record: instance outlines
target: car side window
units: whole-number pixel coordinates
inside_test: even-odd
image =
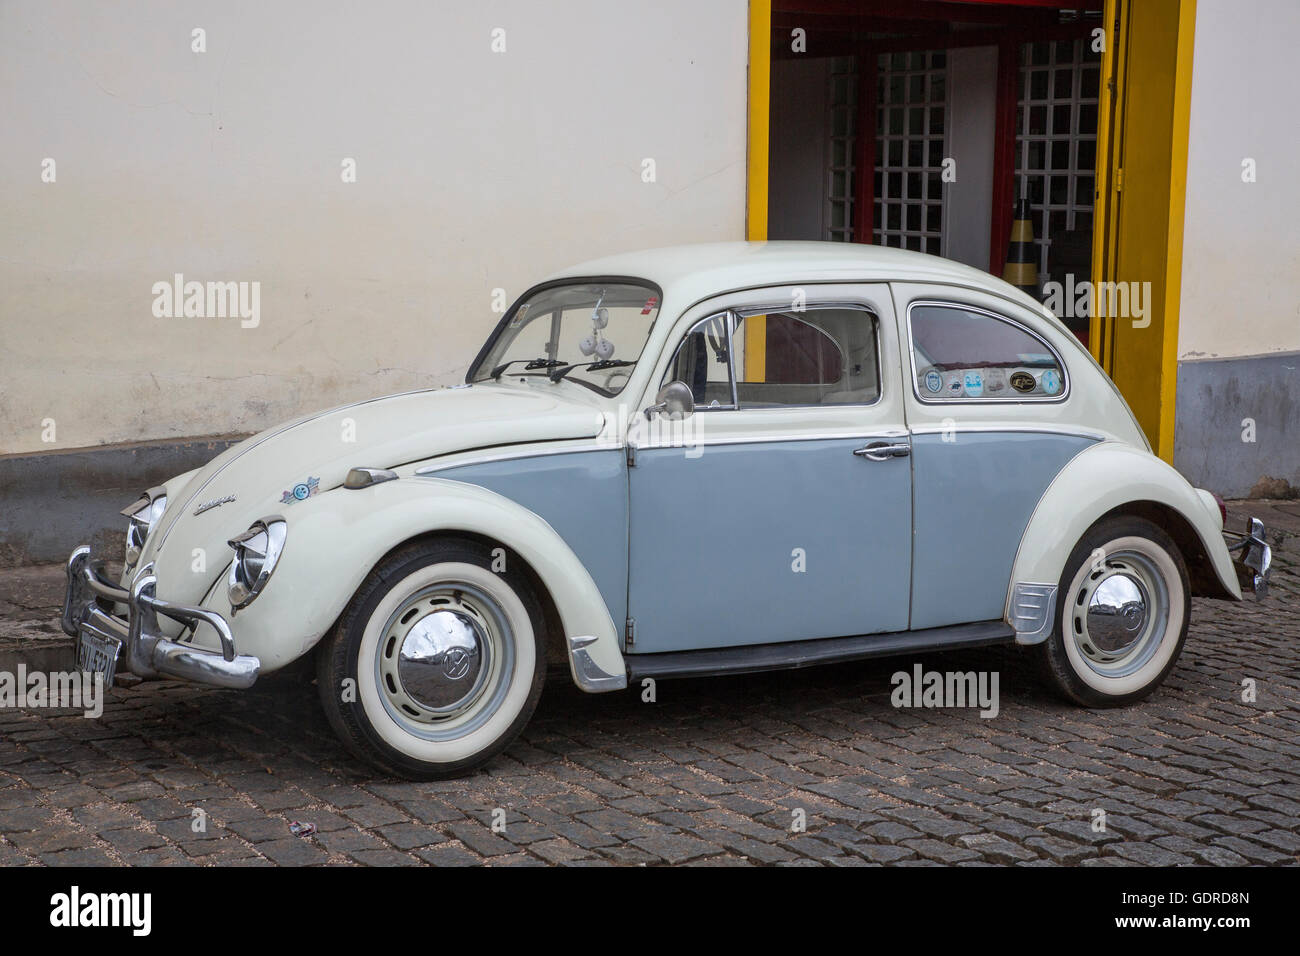
[[[872,404],[881,397],[875,316],[863,308],[847,306],[811,307],[798,311],[770,311],[759,313],[732,313],[732,325],[728,331],[726,315],[696,325],[683,340],[663,380],[679,379],[692,388],[697,407],[757,408],[822,405]],[[735,406],[732,402],[731,370],[735,369]]]
[[[1064,395],[1067,380],[1060,358],[1045,341],[1014,321],[982,310],[956,305],[917,303],[908,312],[916,395],[925,402],[1052,400]]]

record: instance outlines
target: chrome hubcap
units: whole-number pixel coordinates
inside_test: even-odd
[[[433,740],[452,739],[472,731],[491,716],[508,690],[514,668],[513,637],[506,615],[490,594],[468,583],[448,582],[424,587],[409,596],[387,619],[376,653],[376,675],[385,709],[412,733]]]
[[[1097,673],[1107,677],[1123,677],[1135,672],[1149,661],[1163,639],[1167,626],[1169,610],[1168,590],[1159,569],[1149,557],[1135,551],[1123,551],[1109,555],[1087,575],[1075,593],[1071,613],[1071,637],[1087,665]]]
[[[490,652],[485,630],[479,621],[460,610],[440,609],[418,618],[406,633],[398,653],[397,671],[401,686],[417,703],[433,713],[452,713],[475,694],[487,672],[484,663]]]
[[[1087,631],[1097,648],[1107,654],[1121,654],[1132,646],[1139,639],[1148,614],[1146,597],[1137,579],[1124,571],[1118,571],[1101,581],[1091,595],[1087,613]]]

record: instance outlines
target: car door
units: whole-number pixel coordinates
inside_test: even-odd
[[[904,630],[908,627],[910,582],[911,476],[895,318],[886,283],[755,290],[712,301],[692,310],[678,323],[649,384],[643,406],[652,405],[657,389],[670,380],[685,381],[694,395],[695,411],[681,422],[637,412],[629,432],[629,653],[648,653],[745,645]]]

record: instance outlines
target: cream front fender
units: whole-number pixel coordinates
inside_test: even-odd
[[[573,680],[586,692],[604,692],[626,687],[626,672],[616,629],[598,589],[584,565],[545,520],[508,499],[474,485],[432,478],[405,478],[354,490],[342,488],[283,507],[288,529],[284,552],[262,594],[229,620],[239,653],[258,656],[268,673],[307,653],[334,623],[368,573],[385,554],[404,541],[433,531],[467,532],[494,539],[528,563],[546,587],[560,617]],[[229,616],[224,574],[203,605]]]
[[[1095,445],[1074,457],[1056,477],[1039,502],[1022,537],[1014,564],[1004,617],[1021,643],[1038,643],[1050,636],[1058,588],[1068,557],[1087,530],[1107,513],[1126,505],[1146,502],[1164,506],[1178,513],[1197,535],[1215,577],[1227,593],[1239,600],[1241,592],[1231,558],[1221,533],[1221,517],[1211,495],[1193,488],[1173,467],[1146,451],[1121,442],[1109,441]]]

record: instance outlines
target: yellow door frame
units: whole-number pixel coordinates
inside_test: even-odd
[[[768,218],[771,49],[771,0],[749,0],[749,41],[746,238],[754,242],[767,239]]]
[[[1090,330],[1090,350],[1130,401],[1156,453],[1169,462],[1173,459],[1183,238],[1196,0],[1144,0],[1140,22],[1135,22],[1134,0],[1106,0],[1104,13],[1107,47],[1102,62],[1095,187],[1092,271],[1094,318]],[[1124,317],[1106,315],[1099,291],[1105,282],[1151,282],[1152,294],[1147,306],[1151,329],[1135,327]],[[1126,116],[1131,84],[1151,87],[1169,83],[1171,119],[1169,126]],[[1163,239],[1162,255],[1121,241],[1126,212],[1132,223],[1154,224]],[[1130,176],[1128,196],[1125,192],[1125,155],[1147,160],[1145,181],[1137,182]],[[1148,161],[1154,156],[1168,163],[1153,177]],[[1156,48],[1156,41],[1166,43],[1172,34],[1173,45]],[[1158,300],[1159,317],[1150,314]],[[1159,335],[1154,343],[1146,335]]]
[[[771,0],[750,0],[749,9],[748,131],[746,228],[746,238],[751,241],[767,240],[769,194],[770,94],[771,60]],[[746,381],[761,382],[766,380],[766,318],[755,316],[746,320],[744,330],[745,343],[744,376]]]

